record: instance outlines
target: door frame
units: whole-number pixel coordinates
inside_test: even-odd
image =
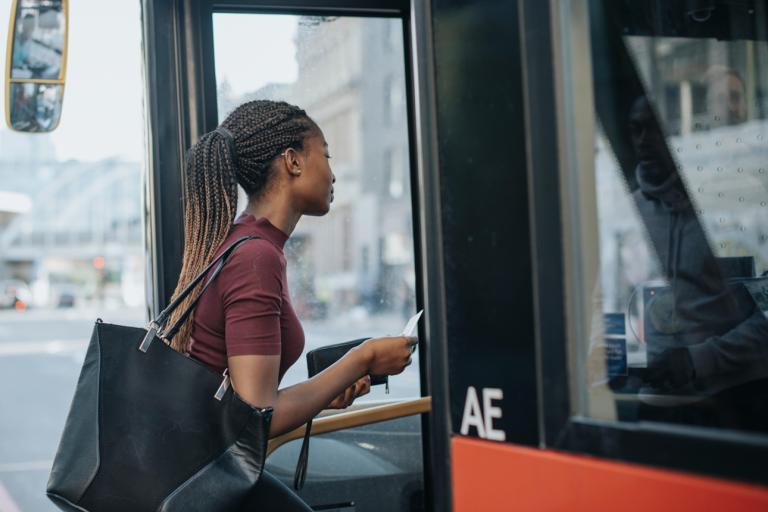
[[[445,339],[445,302],[440,205],[440,187],[436,141],[436,117],[431,8],[430,0],[380,0],[363,2],[352,0],[276,0],[260,1],[238,0],[223,1],[209,0],[142,0],[144,24],[144,53],[147,108],[148,175],[146,187],[145,213],[148,260],[148,307],[151,316],[158,314],[171,298],[180,271],[183,248],[183,160],[186,149],[203,134],[214,129],[218,123],[212,17],[214,12],[308,14],[400,17],[403,23],[414,236],[417,303],[426,310],[420,333],[421,356],[420,375],[422,396],[432,396],[433,414],[422,415],[422,437],[425,496],[427,510],[451,510],[449,432]]]

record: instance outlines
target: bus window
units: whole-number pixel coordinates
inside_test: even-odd
[[[57,511],[44,492],[54,456],[96,317],[108,322],[140,326],[146,325],[142,192],[145,159],[141,65],[141,2],[117,2],[108,9],[98,0],[71,2],[67,102],[56,132],[27,134],[0,127],[0,389],[5,390],[0,396],[0,511]],[[12,0],[0,0],[0,14],[9,15]],[[0,23],[0,40],[6,40],[8,23]]]
[[[626,3],[591,2],[593,90],[581,89],[573,97],[594,105],[594,136],[580,149],[594,153],[590,171],[578,173],[582,188],[578,203],[581,230],[576,240],[582,255],[583,325],[575,362],[577,403],[586,416],[629,422],[647,421],[768,433],[768,259],[768,80],[766,73],[765,11],[749,9],[749,3],[727,2],[692,4]]]
[[[336,195],[330,213],[323,218],[302,218],[286,247],[290,293],[306,332],[306,352],[316,347],[364,337],[399,333],[409,317],[415,313],[415,281],[404,58],[402,23],[401,19],[240,14],[215,13],[214,18],[214,38],[219,120],[241,103],[255,99],[284,100],[304,108],[322,129],[328,142],[332,168],[336,176]],[[363,400],[420,396],[418,350],[406,372],[390,378],[390,394],[386,396],[384,386],[375,386]],[[303,358],[287,372],[280,386],[287,386],[307,378],[306,362]],[[242,47],[270,49],[249,54],[247,64],[243,59]],[[245,196],[241,191],[239,209],[245,208]]]

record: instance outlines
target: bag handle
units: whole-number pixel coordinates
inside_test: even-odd
[[[310,418],[306,425],[305,432],[294,476],[294,481],[293,486],[296,491],[300,491],[303,487],[307,476],[308,458],[311,430],[313,422],[313,418]]]
[[[150,324],[147,334],[139,347],[142,352],[146,352],[155,336],[165,325],[170,316],[182,302],[205,277],[214,265],[217,265],[213,273],[206,283],[201,292],[196,298],[187,308],[181,316],[168,332],[163,334],[163,338],[168,341],[175,335],[189,316],[201,298],[204,292],[217,276],[228,259],[237,247],[249,240],[259,239],[262,237],[246,236],[235,241],[224,251],[201,271],[182,291]]]

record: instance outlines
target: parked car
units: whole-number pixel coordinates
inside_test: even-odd
[[[27,284],[20,280],[14,279],[0,281],[0,309],[12,309],[23,310],[28,308],[31,302],[32,296],[31,290]]]

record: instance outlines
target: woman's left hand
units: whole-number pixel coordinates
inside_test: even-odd
[[[327,407],[327,409],[344,409],[353,403],[355,399],[370,392],[371,381],[370,376],[366,375],[349,387],[341,394],[332,401]]]

